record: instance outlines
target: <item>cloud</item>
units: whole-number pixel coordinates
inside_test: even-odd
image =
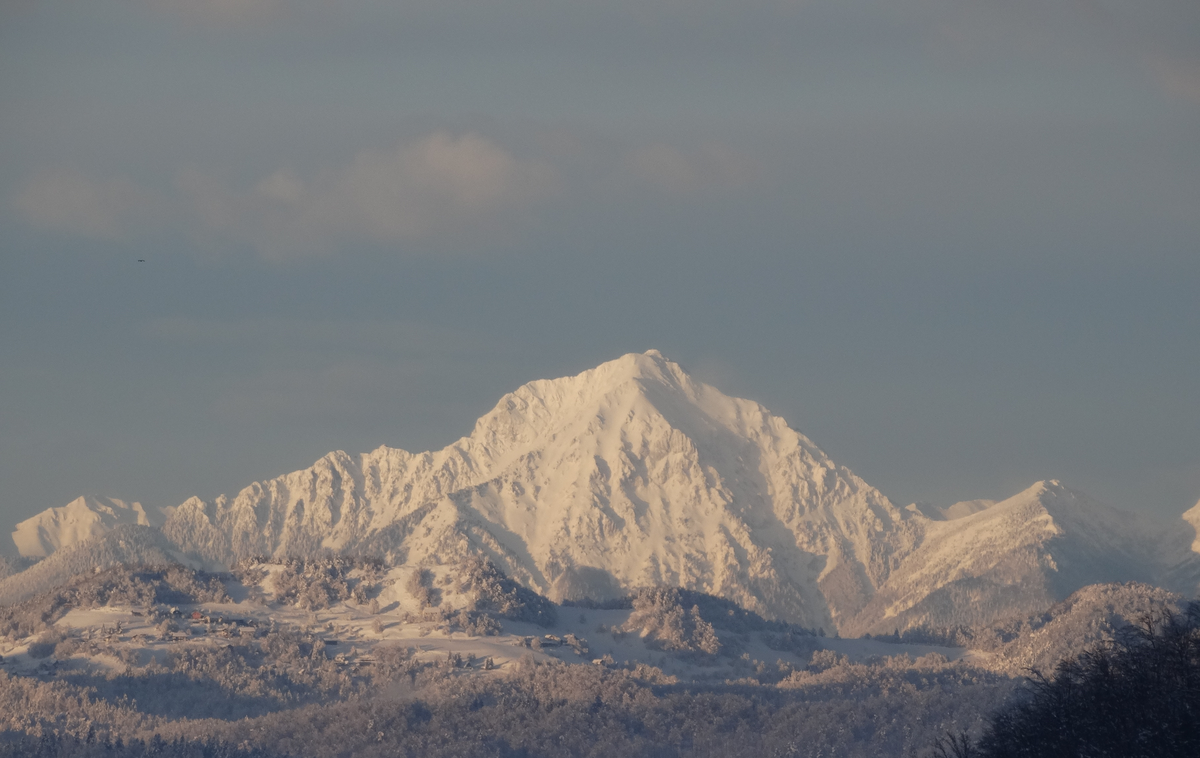
[[[706,190],[732,190],[741,189],[756,179],[761,172],[753,159],[721,145],[707,144],[689,149],[681,149],[669,144],[660,142],[630,150],[624,155],[621,165],[625,174],[636,182],[677,194],[689,194]]]
[[[174,182],[177,203],[186,208],[186,214],[196,221],[204,234],[220,233],[232,237],[238,237],[249,218],[243,195],[205,171],[195,167],[187,167],[177,172]]]
[[[25,185],[16,198],[16,207],[27,220],[36,226],[90,238],[117,239],[125,237],[130,231],[132,217],[148,204],[147,195],[126,178],[97,180],[70,169],[57,168],[44,171],[33,176]]]
[[[249,245],[274,260],[331,254],[354,242],[393,244],[415,242],[470,246],[507,237],[530,221],[535,204],[549,196],[557,184],[554,168],[544,160],[522,160],[492,140],[472,133],[458,135],[437,131],[415,140],[402,142],[386,150],[362,150],[344,164],[306,175],[287,167],[272,171],[249,186],[237,187],[203,168],[189,167],[177,171],[171,189],[155,196],[124,178],[99,179],[72,169],[51,169],[34,175],[17,194],[16,207],[32,225],[92,238],[113,239],[139,235],[167,221],[188,230],[206,243]]]
[[[253,249],[267,259],[281,262],[334,256],[363,245],[403,247],[404,253],[493,250],[523,239],[552,201],[584,197],[590,188],[650,203],[660,199],[704,200],[705,196],[743,192],[765,174],[756,158],[715,142],[673,144],[662,141],[613,149],[583,138],[581,144],[540,145],[530,157],[521,157],[495,141],[475,133],[454,134],[439,130],[383,149],[362,149],[342,162],[301,170],[283,164],[239,182],[218,167],[190,166],[177,170],[170,185],[151,192],[123,179],[100,179],[72,170],[55,170],[36,175],[21,191],[17,205],[32,224],[94,238],[124,238],[167,229],[192,238],[202,250]]]
[[[263,177],[249,191],[239,192],[197,171],[182,172],[176,182],[206,230],[246,240],[271,259],[322,255],[347,240],[395,243],[442,238],[464,241],[485,235],[504,234],[523,221],[531,206],[548,195],[555,183],[554,171],[547,162],[521,160],[489,139],[473,134],[456,136],[440,130],[413,142],[403,142],[388,150],[362,150],[348,163],[306,179],[293,169],[283,167]]]
[[[543,195],[552,181],[550,167],[534,163],[522,163],[491,141],[473,134],[457,137],[439,131],[415,143],[403,144],[387,152],[364,151],[355,157],[352,164],[308,194],[293,176],[278,173],[259,185],[259,193],[303,209],[321,223],[385,241],[420,237],[458,224],[472,222],[495,211],[516,209]]]

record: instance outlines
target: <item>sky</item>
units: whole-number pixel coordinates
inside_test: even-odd
[[[0,527],[90,492],[160,506],[224,493],[307,466],[330,450],[438,449],[461,437],[504,394],[533,379],[572,375],[625,353],[656,348],[726,394],[757,399],[897,503],[1003,498],[1050,477],[1115,506],[1170,520],[1200,499],[1200,5],[1192,0],[489,0],[78,0],[13,0],[0,5]]]

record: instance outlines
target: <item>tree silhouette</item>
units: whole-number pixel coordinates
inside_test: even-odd
[[[1166,609],[1144,614],[1112,642],[1096,646],[1075,657],[1061,661],[1051,676],[1035,670],[1030,678],[1030,696],[996,715],[976,746],[960,737],[942,740],[934,748],[936,755],[994,758],[1084,758],[1167,758],[1200,756],[1200,602],[1193,601],[1181,615]]]

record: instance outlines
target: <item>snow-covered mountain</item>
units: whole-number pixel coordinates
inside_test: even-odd
[[[1192,537],[1191,548],[1193,552],[1200,553],[1200,501],[1197,504],[1183,514],[1182,518],[1192,530],[1192,534],[1188,536]]]
[[[486,554],[514,579],[554,599],[605,598],[642,585],[669,584],[723,596],[766,616],[851,634],[912,626],[981,623],[1040,610],[1089,583],[1154,579],[1167,563],[1139,522],[1053,482],[1042,482],[1004,502],[968,501],[943,509],[896,505],[756,402],[732,398],[694,379],[656,351],[628,355],[573,377],[532,382],[502,398],[468,435],[440,451],[414,454],[387,446],[363,455],[332,452],[307,469],[251,485],[232,497],[187,501],[171,512],[161,531],[180,552],[222,563],[253,555],[310,555],[325,549],[375,555],[414,564],[444,562],[475,551]],[[74,541],[48,513],[35,517],[42,545],[56,546]],[[1173,552],[1184,582],[1199,563],[1189,548]]]
[[[1184,525],[1178,534],[1164,540],[1163,549],[1164,553],[1171,558],[1171,564],[1165,576],[1164,585],[1189,597],[1200,597],[1200,501],[1182,515]]]
[[[23,571],[0,579],[0,605],[14,604],[58,586],[64,585],[77,576],[103,570],[118,565],[146,564],[150,565],[181,564],[193,569],[218,568],[198,558],[184,554],[156,528],[137,524],[121,524],[112,529],[86,540],[65,546]]]
[[[1170,557],[1162,551],[1161,535],[1132,515],[1107,507],[1053,480],[1039,482],[1019,494],[965,516],[927,524],[923,542],[891,576],[846,630],[852,634],[890,632],[897,628],[987,623],[996,619],[1036,613],[1087,585],[1101,582],[1154,581],[1167,569]]]
[[[749,609],[829,629],[857,613],[921,539],[925,518],[894,504],[757,403],[729,397],[693,379],[657,352],[629,354],[574,377],[531,383],[506,396],[476,424],[471,434],[440,451],[416,454],[384,447],[360,457],[334,452],[306,470],[250,486],[232,498],[186,501],[164,527],[168,536],[186,548],[215,558],[263,553],[308,553],[322,548],[372,552],[417,561],[482,550],[512,576],[553,598],[611,595],[637,585],[667,583],[731,598]]]
[[[148,509],[136,502],[128,503],[121,500],[86,494],[63,507],[49,509],[16,525],[12,537],[22,557],[42,558],[61,548],[70,546],[105,534],[118,526],[127,524],[160,527],[164,524],[171,509]]]

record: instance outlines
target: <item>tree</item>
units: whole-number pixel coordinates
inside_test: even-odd
[[[1030,680],[1029,697],[1000,712],[992,720],[978,744],[978,754],[986,758],[1059,758],[1105,756],[1169,758],[1200,755],[1200,602],[1193,601],[1181,615],[1165,609],[1142,615],[1136,624],[1122,631],[1113,642],[1096,646],[1075,657],[1062,660],[1050,676],[1034,670]],[[973,753],[945,751],[975,749],[970,743],[953,742],[936,747],[944,755],[966,756]]]

